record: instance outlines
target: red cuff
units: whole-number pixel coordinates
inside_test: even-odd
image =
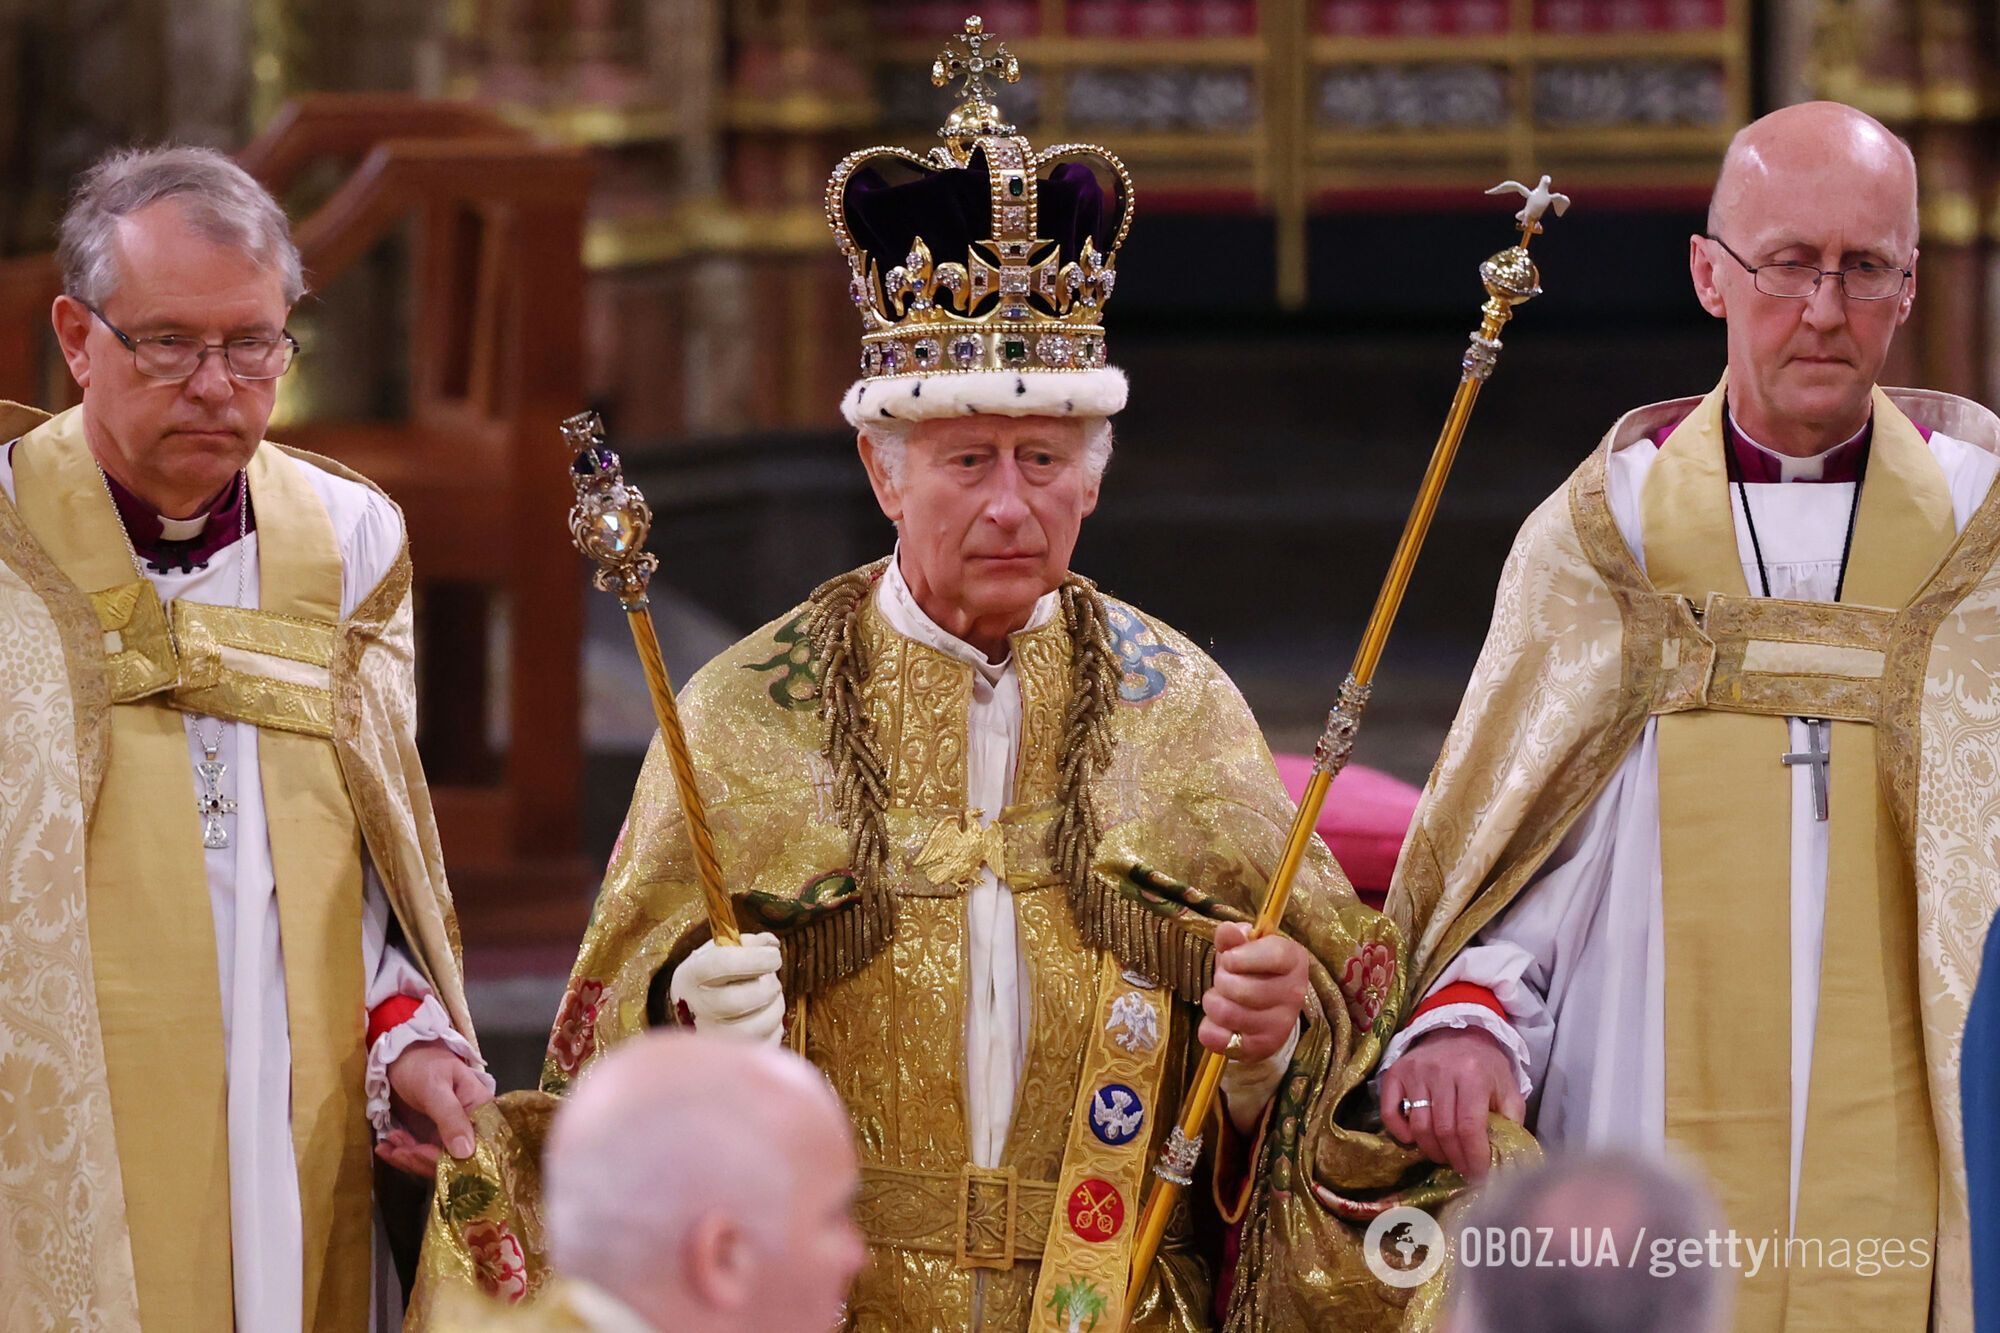
[[[421,999],[399,994],[391,997],[374,1008],[368,1015],[367,1046],[371,1048],[381,1036],[408,1021],[422,1005]]]
[[[1226,1219],[1232,1213],[1240,1215],[1253,1179],[1256,1153],[1262,1142],[1262,1121],[1256,1135],[1246,1135],[1237,1129],[1225,1110],[1220,1118],[1221,1128],[1217,1134],[1214,1185],[1218,1209]]]
[[[1218,1201],[1228,1198],[1246,1202],[1254,1166],[1255,1149],[1261,1145],[1261,1135],[1255,1139],[1241,1135],[1225,1111],[1220,1117],[1222,1128],[1217,1137],[1215,1184]],[[1218,1328],[1225,1322],[1236,1279],[1236,1267],[1241,1252],[1243,1217],[1240,1212],[1235,1221],[1226,1221],[1223,1237],[1223,1261],[1217,1272],[1214,1290],[1214,1312]]]
[[[1503,1019],[1508,1018],[1505,1008],[1492,991],[1475,983],[1456,982],[1436,991],[1422,1002],[1411,1015],[1412,1020],[1430,1011],[1452,1004],[1475,1004],[1490,1010]]]
[[[1241,1253],[1242,1237],[1256,1166],[1263,1153],[1265,1139],[1278,1099],[1276,1092],[1267,1104],[1254,1134],[1246,1135],[1239,1130],[1218,1097],[1211,1121],[1217,1126],[1213,1183],[1215,1205],[1224,1224],[1222,1264],[1217,1271],[1214,1292],[1214,1309],[1217,1328],[1225,1323],[1236,1280],[1236,1267]]]
[[[1223,1259],[1215,1280],[1213,1313],[1218,1328],[1226,1323],[1230,1303],[1236,1283],[1236,1269],[1241,1256],[1243,1222],[1240,1218],[1237,1222],[1228,1224],[1223,1236]]]

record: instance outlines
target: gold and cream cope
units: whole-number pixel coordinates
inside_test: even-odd
[[[471,1036],[441,855],[417,753],[409,560],[403,545],[372,591],[343,615],[344,548],[315,472],[366,485],[334,463],[264,442],[248,460],[244,482],[257,524],[257,595],[232,608],[161,596],[136,570],[114,501],[86,443],[80,407],[55,416],[0,403],[0,439],[13,436],[14,500],[0,492],[0,639],[9,649],[0,731],[9,736],[10,789],[32,793],[0,825],[0,876],[22,890],[0,904],[0,975],[44,977],[44,984],[0,994],[0,1031],[17,1037],[8,1059],[29,1061],[42,1118],[60,1118],[66,1133],[30,1150],[0,1181],[0,1210],[43,1223],[0,1236],[0,1303],[40,1327],[95,1310],[106,1327],[229,1328],[232,1313],[230,1124],[221,1113],[230,1085],[204,829],[190,814],[198,801],[184,713],[257,726],[255,773],[282,949],[282,981],[289,1026],[290,1137],[297,1171],[303,1328],[360,1327],[370,1303],[371,1138],[365,1098],[364,847],[412,953],[459,1032]]]

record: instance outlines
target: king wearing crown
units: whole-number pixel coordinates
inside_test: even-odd
[[[871,1255],[845,1306],[846,1327],[874,1330],[1394,1327],[1401,1316],[1361,1261],[1365,1206],[1340,1206],[1320,1182],[1380,1142],[1336,1127],[1333,1111],[1364,1079],[1401,1001],[1400,947],[1392,925],[1360,903],[1324,845],[1312,843],[1281,932],[1252,940],[1249,928],[1295,813],[1252,715],[1229,678],[1190,639],[1070,570],[1070,554],[1099,494],[1127,381],[1109,362],[1103,320],[1134,206],[1130,175],[1109,152],[1082,145],[1036,149],[1002,120],[988,82],[1018,77],[1016,61],[973,20],[932,72],[935,82],[963,74],[966,92],[929,155],[879,147],[847,157],[829,180],[827,210],[863,324],[860,377],[841,400],[876,498],[898,534],[890,555],[833,579],[694,675],[679,703],[742,943],[711,941],[690,840],[663,745],[653,746],[549,1045],[542,1086],[559,1094],[613,1043],[660,1024],[794,1046],[824,1072],[849,1110],[863,1165],[857,1212]],[[430,1267],[476,1277],[464,1234],[493,1221],[461,1162],[441,1182]],[[1154,1167],[1186,1184],[1158,1258],[1127,1308],[1139,1214]],[[1174,1131],[1187,1079],[1204,1047],[1227,1054],[1220,1113],[1198,1143]]]

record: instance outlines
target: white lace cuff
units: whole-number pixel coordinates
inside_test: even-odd
[[[1526,1044],[1511,1023],[1488,1007],[1474,1002],[1443,1005],[1416,1018],[1390,1042],[1379,1064],[1377,1078],[1403,1056],[1412,1043],[1428,1033],[1444,1028],[1464,1029],[1476,1028],[1492,1036],[1509,1053],[1516,1075],[1519,1092],[1524,1101],[1532,1094],[1533,1086]]]
[[[367,1115],[378,1139],[393,1126],[388,1067],[410,1047],[426,1041],[440,1041],[485,1082],[489,1094],[495,1091],[496,1084],[470,1045],[452,1026],[449,1016],[434,995],[426,995],[417,1010],[405,1021],[381,1035],[370,1048],[364,1079]]]
[[[1254,1131],[1265,1110],[1284,1078],[1301,1036],[1301,1025],[1295,1022],[1294,1030],[1285,1045],[1266,1059],[1253,1063],[1232,1061],[1224,1065],[1220,1085],[1231,1120],[1239,1131],[1247,1135]]]

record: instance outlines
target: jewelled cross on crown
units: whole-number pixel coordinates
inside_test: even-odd
[[[931,76],[934,87],[944,87],[951,79],[963,77],[965,82],[961,92],[966,101],[986,101],[992,96],[985,79],[990,75],[1009,83],[1018,82],[1020,75],[1019,63],[1003,43],[984,34],[982,17],[975,15],[966,20],[964,33],[952,36],[950,42],[934,61]]]
[[[941,165],[965,165],[975,142],[982,137],[1013,135],[1016,128],[1005,121],[986,81],[990,76],[1011,84],[1020,80],[1020,65],[1004,44],[984,33],[982,19],[976,15],[967,18],[964,34],[956,35],[934,61],[930,75],[934,86],[942,87],[955,77],[965,79],[960,100],[939,131],[945,146],[932,151]]]
[[[1001,261],[997,269],[976,251],[967,257],[970,292],[975,301],[997,287],[1001,295],[1001,319],[1028,320],[1034,315],[1027,303],[1032,290],[1053,301],[1061,254],[1048,238],[1037,237],[1036,180],[1025,146],[1020,141],[990,141],[986,146],[994,234],[979,243]],[[1037,253],[1044,253],[1039,263],[1031,258]],[[1012,365],[1018,358],[1002,356]],[[1025,362],[1025,350],[1018,361]]]

